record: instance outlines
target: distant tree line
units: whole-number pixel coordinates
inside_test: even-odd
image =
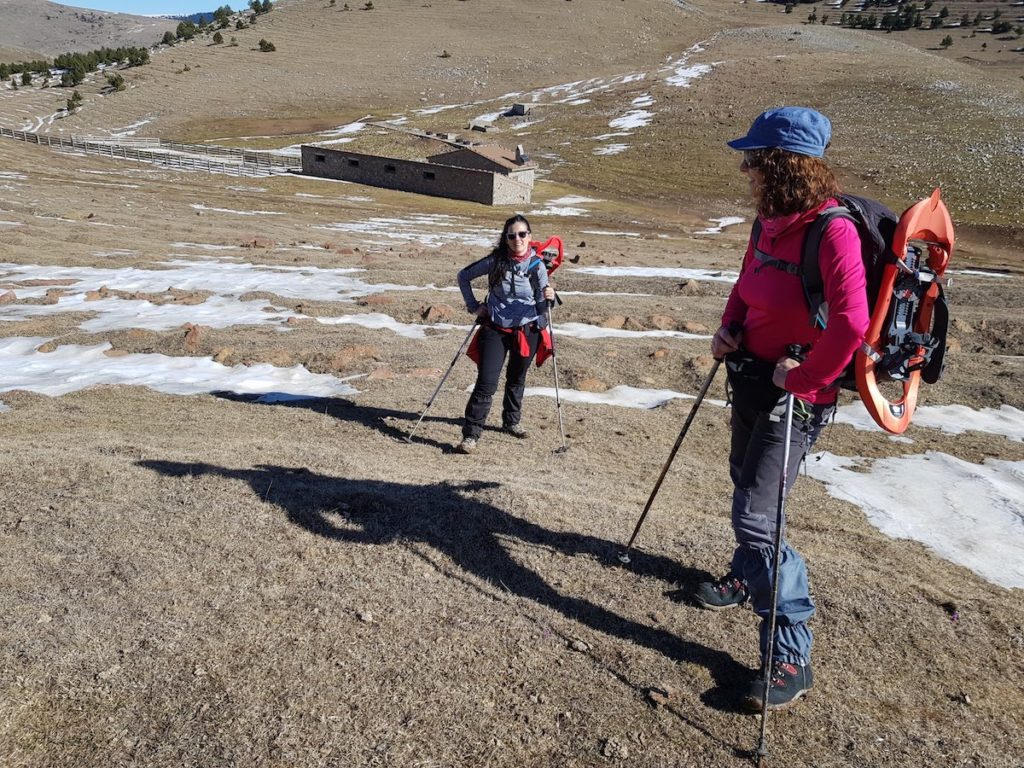
[[[125,64],[130,67],[146,64],[150,61],[149,49],[142,47],[108,48],[104,47],[90,52],[66,53],[58,56],[50,63],[44,60],[39,60],[8,64],[0,64],[0,79],[6,79],[14,74],[23,73],[22,82],[26,85],[24,74],[34,73],[48,74],[51,68],[65,70],[61,78],[61,87],[72,87],[81,83],[87,73],[97,70],[101,64],[108,65]]]
[[[866,0],[862,11],[841,13],[840,26],[857,29],[880,30],[891,32],[912,29],[938,29],[954,21],[962,28],[979,26],[985,21],[992,21],[992,33],[1003,34],[1015,29],[1009,22],[1000,21],[1001,11],[996,9],[988,17],[979,11],[972,15],[966,12],[957,20],[951,19],[948,6],[944,6],[936,13],[923,14],[932,8],[933,0],[925,0],[921,5],[911,0]],[[879,13],[869,10],[873,8],[879,9]]]
[[[214,31],[215,37],[219,30],[227,29],[231,24],[231,16],[235,14],[230,5],[225,4],[211,13],[205,13],[193,14],[187,17],[174,17],[181,19],[174,32],[166,31],[158,44],[172,45],[181,40],[190,40],[197,36]],[[256,24],[256,16],[270,12],[272,8],[272,0],[250,0],[249,9],[252,13],[248,18],[249,24]],[[246,28],[246,22],[241,18],[237,18],[235,22],[235,29],[240,30]],[[222,34],[219,42],[223,42]]]

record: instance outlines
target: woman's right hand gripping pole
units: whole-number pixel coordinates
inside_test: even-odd
[[[742,326],[736,323],[733,323],[728,326],[724,326],[720,327],[713,337],[711,344],[711,349],[713,356],[716,360],[720,360],[727,354],[735,351],[739,348],[742,338]]]

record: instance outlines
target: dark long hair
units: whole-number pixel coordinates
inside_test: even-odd
[[[826,200],[840,193],[839,185],[829,165],[822,159],[794,153],[776,148],[747,151],[748,167],[761,173],[762,183],[753,190],[758,212],[762,217],[771,218],[814,209]]]
[[[522,223],[532,232],[528,219],[520,214],[515,214],[505,221],[499,240],[495,249],[489,254],[494,260],[488,276],[489,289],[493,289],[500,284],[507,270],[512,266],[513,260],[508,247],[507,233],[512,225],[516,223]]]

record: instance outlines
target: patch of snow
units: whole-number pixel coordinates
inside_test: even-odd
[[[285,215],[285,212],[267,211],[244,211],[221,208],[209,207],[204,204],[196,203],[189,206],[197,210],[225,213],[237,215],[250,216],[277,215]]]
[[[924,454],[877,459],[845,458],[826,453],[812,455],[807,462],[808,475],[824,483],[831,496],[859,505],[873,525],[891,538],[918,540],[946,559],[964,566],[992,582],[1008,588],[1024,588],[1024,463],[989,459],[982,464],[973,464],[943,453],[931,451]]]
[[[722,217],[709,219],[709,221],[713,222],[716,226],[703,229],[694,232],[695,235],[708,235],[721,233],[725,227],[743,223],[745,219],[741,217]]]
[[[289,368],[274,367],[268,364],[224,366],[207,357],[173,357],[155,353],[109,356],[105,353],[112,349],[109,343],[85,346],[77,345],[61,345],[54,352],[42,353],[36,349],[50,339],[17,337],[0,340],[0,392],[22,389],[50,396],[57,396],[99,385],[124,385],[141,386],[169,394],[188,395],[221,391],[254,394],[277,392],[320,397],[349,396],[359,391],[330,374],[313,374],[300,365]]]
[[[676,68],[673,74],[664,79],[667,84],[679,87],[689,87],[693,82],[711,71],[712,67],[706,64],[697,64],[689,66],[681,66]]]
[[[609,121],[609,127],[621,130],[630,130],[648,125],[654,116],[654,113],[641,109],[635,109],[628,112],[622,116]]]
[[[334,317],[316,317],[317,322],[327,325],[355,325],[373,330],[388,330],[402,337],[413,339],[422,339],[427,337],[426,330],[431,329],[449,330],[454,328],[468,333],[470,326],[459,326],[448,324],[408,324],[399,322],[386,314],[378,313],[364,313]]]
[[[679,331],[665,330],[654,330],[636,331],[621,329],[616,329],[580,323],[564,323],[555,325],[555,331],[558,336],[567,336],[589,340],[604,338],[623,338],[627,339],[656,338],[709,339],[713,337],[709,334],[697,334]]]
[[[735,282],[739,275],[735,272],[682,268],[622,267],[578,267],[573,270],[589,274],[608,276],[631,277],[648,277],[682,279],[689,279],[701,281],[730,282]]]
[[[974,431],[1003,436],[1014,441],[1024,442],[1024,411],[1005,404],[997,408],[987,408],[976,410],[964,405],[953,404],[941,406],[920,406],[916,408],[911,420],[911,430],[914,426],[934,428],[953,435]],[[835,422],[850,425],[861,431],[881,431],[860,401],[839,407]]]
[[[561,400],[566,402],[603,405],[641,409],[650,409],[663,406],[675,399],[695,399],[694,396],[666,389],[643,389],[624,385],[620,385],[603,392],[589,392],[560,388],[558,393]],[[544,387],[527,387],[524,393],[527,396],[539,396],[555,398],[556,393],[554,388]],[[725,406],[724,402],[705,399],[705,402],[714,405]]]

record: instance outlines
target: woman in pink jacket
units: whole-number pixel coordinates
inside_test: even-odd
[[[785,393],[795,395],[787,487],[795,480],[799,464],[834,410],[838,392],[833,384],[863,340],[869,317],[860,239],[854,223],[841,217],[828,223],[818,251],[827,308],[827,326],[812,322],[799,273],[804,236],[810,223],[825,209],[839,205],[839,189],[831,169],[822,158],[831,136],[830,120],[813,109],[786,107],[767,111],[756,119],[745,136],[728,144],[744,153],[739,170],[746,175],[760,222],[758,242],[749,241],[740,275],[731,293],[711,349],[717,359],[725,358],[732,395],[730,473],[733,484],[732,523],[737,544],[728,574],[718,581],[700,583],[692,596],[699,606],[714,610],[730,608],[751,601],[761,619],[760,652],[765,660],[769,642],[774,643],[772,670],[762,669],[743,701],[750,709],[760,710],[766,684],[769,708],[781,708],[799,699],[813,684],[810,657],[812,634],[807,624],[815,610],[802,557],[785,541],[780,552],[778,602],[774,637],[768,639],[776,520],[780,475],[783,470]],[[787,356],[792,344],[803,348],[802,361]]]

